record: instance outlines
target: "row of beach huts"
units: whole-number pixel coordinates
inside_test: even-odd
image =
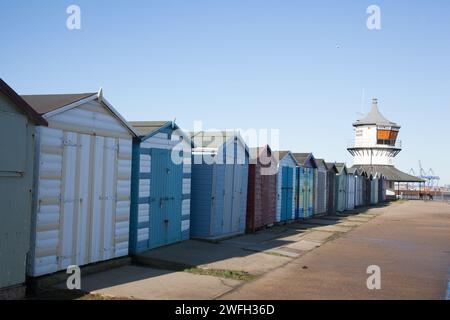
[[[373,205],[386,200],[385,180],[383,176],[371,175],[357,169],[348,169],[344,163],[327,162],[309,153],[272,150],[268,145],[250,149],[238,132],[184,132],[172,121],[127,122],[103,96],[102,90],[97,93],[20,96],[0,79],[0,267],[0,287],[5,294],[22,293],[26,277],[38,277],[64,270],[71,265],[82,266],[141,252],[192,238],[215,240],[255,231],[280,223],[351,210],[357,207]]]

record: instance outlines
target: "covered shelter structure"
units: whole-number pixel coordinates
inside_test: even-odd
[[[419,183],[420,188],[417,191],[418,196],[421,191],[425,183],[425,181],[412,175],[403,172],[398,169],[392,165],[354,165],[351,169],[357,169],[364,172],[369,176],[375,176],[377,173],[383,177],[384,177],[384,189],[386,194],[385,197],[386,199],[393,198],[401,194],[400,185],[402,183],[408,183],[415,184]]]

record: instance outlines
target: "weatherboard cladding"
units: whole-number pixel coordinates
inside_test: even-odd
[[[379,180],[377,175],[376,175],[372,177],[371,184],[371,198],[370,203],[373,205],[378,203],[378,194],[379,184]]]
[[[380,176],[379,180],[378,193],[378,202],[384,202],[386,198],[386,195],[385,180],[384,176]]]
[[[337,171],[334,165],[335,164],[327,163],[326,162],[327,170],[327,214],[333,214],[336,212],[335,205],[335,190],[336,186],[335,185],[336,173]]]
[[[276,222],[291,220],[296,218],[295,211],[296,206],[295,187],[297,179],[297,162],[290,152],[280,151],[279,156],[277,180],[277,193]]]
[[[266,146],[257,150],[251,150],[250,155],[257,155],[249,165],[248,181],[247,204],[246,231],[253,232],[263,227],[274,223],[276,219],[277,187],[277,177],[276,170],[270,170],[271,166],[276,166],[276,160],[271,154],[270,147]],[[261,164],[260,155],[265,158]],[[266,161],[266,160],[270,160],[270,164]]]
[[[337,212],[342,212],[346,210],[347,206],[347,198],[348,186],[347,169],[345,165],[346,164],[338,163],[337,162],[336,166],[338,173],[336,176],[335,200],[336,204],[335,206]]]
[[[103,102],[98,100],[96,96],[91,96],[88,101],[84,100],[71,108],[53,108],[50,114],[44,114],[49,127],[36,127],[36,134],[35,197],[33,202],[32,243],[31,254],[27,273],[31,276],[39,276],[66,269],[70,265],[83,265],[128,255],[131,175],[132,139],[134,135],[126,123]],[[37,100],[26,99],[32,103]]]
[[[356,170],[354,171],[355,181],[355,207],[358,207],[364,205],[364,181],[365,177],[364,176],[360,170]]]
[[[204,135],[210,137],[211,145],[204,143],[193,149],[192,164],[191,227],[191,237],[213,239],[245,233],[247,200],[248,166],[249,162],[247,148],[238,134],[223,136],[221,132],[213,133],[209,132]],[[212,162],[203,157],[212,157]],[[193,139],[196,145],[199,140]],[[204,148],[209,148],[206,152]]]
[[[314,205],[314,194],[313,196],[314,188],[314,169],[309,167],[297,166],[297,173],[298,177],[297,182],[297,186],[298,202],[296,206],[296,218],[308,218],[313,215]]]
[[[33,170],[35,153],[35,125],[47,125],[46,121],[42,118],[5,83],[0,78],[0,146],[2,147],[0,159],[0,282],[0,297],[4,288],[7,294],[11,287],[15,288],[25,283],[27,253],[30,249],[31,212],[33,187]]]
[[[317,168],[314,172],[314,189],[315,195],[314,200],[315,198],[314,209],[314,214],[322,214],[326,213],[327,209],[327,168],[325,163],[323,159],[316,159]]]
[[[315,185],[314,181],[315,177],[315,171],[317,167],[316,162],[312,153],[292,153],[297,162],[297,170],[296,193],[296,210],[295,208],[297,218],[306,218],[311,217],[314,213],[314,204],[315,198],[314,191]]]
[[[185,143],[178,127],[173,128],[171,122],[164,121],[162,122],[131,122],[134,128],[146,135],[134,140],[133,147],[132,193],[130,243],[130,252],[136,253],[180,241],[189,239],[190,231],[191,155],[190,145]],[[181,157],[181,163],[175,163],[172,159],[172,152]]]
[[[347,188],[347,209],[352,211],[355,207],[356,187],[356,181],[354,173],[354,171],[349,170],[348,172],[347,179],[348,183]]]
[[[365,186],[364,201],[364,205],[369,206],[371,203],[371,185],[372,187],[371,176],[366,174],[365,175]]]

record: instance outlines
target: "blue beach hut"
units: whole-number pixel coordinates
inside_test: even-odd
[[[277,189],[277,210],[276,221],[281,222],[295,219],[295,205],[296,201],[295,192],[295,184],[297,180],[297,169],[298,164],[293,154],[289,151],[278,151],[278,166]]]
[[[214,240],[245,233],[247,198],[249,151],[239,132],[211,132],[203,131],[190,135],[195,146],[192,157],[191,232],[191,237]]]
[[[298,164],[297,170],[298,174],[297,185],[297,189],[298,199],[296,203],[296,218],[308,218],[313,216],[314,212],[314,172],[317,168],[317,164],[315,159],[312,153],[295,153],[293,154]]]
[[[141,135],[133,140],[132,178],[131,191],[130,244],[130,253],[135,254],[155,248],[189,239],[190,229],[190,201],[191,179],[191,143],[189,137],[174,123],[170,121],[145,121],[130,123]]]

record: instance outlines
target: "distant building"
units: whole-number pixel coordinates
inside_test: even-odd
[[[402,149],[402,144],[397,138],[401,127],[396,123],[390,121],[381,114],[378,108],[378,100],[373,98],[371,111],[364,117],[354,123],[355,131],[355,138],[347,149],[353,157],[354,162],[352,168],[356,168],[364,171],[370,174],[382,174],[386,179],[386,187],[388,195],[394,195],[395,187],[395,182],[404,182],[408,183],[423,182],[421,179],[398,170],[394,165],[394,159]]]

